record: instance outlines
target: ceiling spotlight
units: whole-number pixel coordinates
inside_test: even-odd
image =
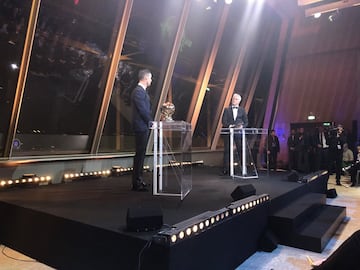
[[[225,0],[225,4],[231,4],[232,2],[232,0]]]
[[[10,66],[12,70],[16,70],[20,68],[19,67],[16,63],[12,63]]]
[[[313,17],[317,19],[318,18],[322,15],[321,14],[319,11],[318,13],[316,13],[312,16],[315,16]]]

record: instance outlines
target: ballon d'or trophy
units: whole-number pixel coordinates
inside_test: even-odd
[[[165,121],[169,122],[174,121],[172,118],[173,113],[174,115],[175,109],[175,105],[173,103],[169,102],[166,102],[162,104],[161,111],[161,121]]]

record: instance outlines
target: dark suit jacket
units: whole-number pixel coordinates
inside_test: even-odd
[[[151,108],[149,95],[147,93],[140,85],[137,85],[134,89],[132,93],[132,123],[134,132],[143,132],[148,130],[149,128],[149,123],[151,120]]]
[[[320,133],[318,132],[316,133],[315,134],[313,138],[313,143],[315,147],[318,147],[318,145],[321,145],[321,147],[323,146],[321,141],[320,140]],[[324,131],[325,143],[325,144],[329,145],[330,142],[328,133]]]
[[[234,121],[233,115],[232,106],[230,106],[226,108],[225,107],[223,115],[222,120],[223,127],[227,128],[231,125],[240,126],[241,124],[244,128],[247,127],[248,123],[248,118],[244,108],[240,107],[238,108],[238,112],[237,117]]]
[[[276,153],[274,152],[279,153],[280,151],[280,146],[278,137],[276,136],[272,137],[274,136],[269,135],[268,138],[268,148],[271,152]]]

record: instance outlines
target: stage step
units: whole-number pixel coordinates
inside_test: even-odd
[[[345,207],[326,205],[322,205],[318,210],[316,214],[316,218],[305,223],[297,232],[298,238],[296,242],[296,247],[312,251],[321,253],[324,248],[328,242],[334,234],[339,226],[343,221],[346,216],[346,209]]]
[[[345,217],[346,213],[345,207],[342,207],[326,205],[326,195],[317,193],[308,193],[296,200],[292,203],[284,207],[269,217],[269,225],[271,230],[275,233],[279,240],[280,244],[291,246],[317,252],[322,252],[328,242],[338,227]]]

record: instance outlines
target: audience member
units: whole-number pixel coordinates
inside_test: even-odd
[[[346,142],[346,138],[342,125],[338,125],[336,129],[332,130],[330,134],[330,144],[329,148],[330,150],[331,164],[334,165],[336,176],[336,183],[337,185],[341,185],[340,181],[341,177],[342,164],[343,154],[343,147]]]
[[[314,170],[316,171],[322,169],[330,170],[329,169],[329,135],[327,131],[325,130],[323,126],[319,126],[317,132],[314,137],[314,147],[315,147],[314,151],[315,151],[314,155],[315,161],[314,159],[315,165]]]
[[[290,136],[289,136],[287,141],[288,151],[288,169],[291,170],[296,170],[297,168],[296,152],[297,142],[296,130],[295,129],[291,129]]]
[[[272,170],[277,170],[277,156],[280,151],[280,146],[278,137],[276,135],[275,130],[271,130],[270,133],[270,135],[268,137],[268,150],[267,154],[268,154],[269,165],[269,169]]]
[[[360,261],[360,230],[355,232],[336,249],[327,259],[321,262],[314,262],[308,257],[313,269],[320,270],[355,270],[359,269]]]

